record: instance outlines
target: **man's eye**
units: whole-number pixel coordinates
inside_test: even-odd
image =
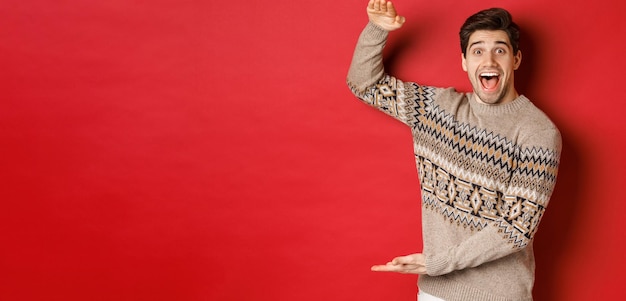
[[[478,49],[477,49],[472,52],[477,55],[478,55],[482,54],[482,50]]]
[[[498,50],[497,48],[495,52],[498,54],[504,54],[505,52],[505,50],[500,48]]]

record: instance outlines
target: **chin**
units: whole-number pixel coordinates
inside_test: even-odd
[[[476,90],[475,93],[478,98],[482,103],[489,104],[498,104],[503,103],[504,97],[508,94],[504,93],[501,89],[498,90],[493,92],[487,93],[483,91],[476,93]]]
[[[475,93],[479,101],[480,102],[486,104],[496,104],[500,102],[502,98],[498,95],[485,95],[482,93]]]

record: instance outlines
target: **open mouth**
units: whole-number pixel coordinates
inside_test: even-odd
[[[484,91],[490,92],[496,90],[499,82],[500,76],[500,74],[496,72],[484,72],[479,74],[481,84]]]

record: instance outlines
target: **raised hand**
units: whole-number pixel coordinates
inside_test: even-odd
[[[426,274],[425,259],[423,254],[416,253],[411,255],[396,257],[390,262],[384,265],[376,265],[371,268],[372,271],[387,272],[394,272],[406,274]]]
[[[401,28],[405,21],[405,17],[398,15],[392,2],[384,0],[369,0],[367,8],[367,12],[369,19],[371,22],[388,31],[392,31]]]

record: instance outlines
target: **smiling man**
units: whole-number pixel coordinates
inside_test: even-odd
[[[462,46],[462,69],[467,72],[477,97],[477,101],[484,104],[504,104],[512,101],[519,96],[514,88],[514,70],[518,69],[521,62],[521,52],[518,48],[519,30],[515,24],[510,20],[510,16],[506,11],[499,9],[491,9],[479,13],[469,18],[461,32]],[[482,29],[473,31],[474,22],[481,22],[477,18],[483,18],[489,16],[500,18],[493,21],[510,22],[508,28],[493,30]],[[514,38],[515,46],[511,41],[510,35]]]
[[[412,133],[421,191],[423,252],[396,257],[386,264],[372,266],[373,271],[419,274],[419,300],[469,300],[532,300],[534,273],[533,239],[555,185],[561,147],[561,138],[558,130],[546,115],[514,88],[514,73],[521,64],[522,56],[519,46],[519,29],[506,10],[494,8],[481,11],[469,17],[460,30],[462,69],[466,71],[473,88],[472,93],[460,93],[450,88],[440,88],[402,81],[384,71],[382,52],[389,32],[400,29],[406,18],[398,15],[392,3],[384,0],[370,0],[367,6],[369,21],[359,38],[347,78],[348,86],[358,98],[407,125]]]

